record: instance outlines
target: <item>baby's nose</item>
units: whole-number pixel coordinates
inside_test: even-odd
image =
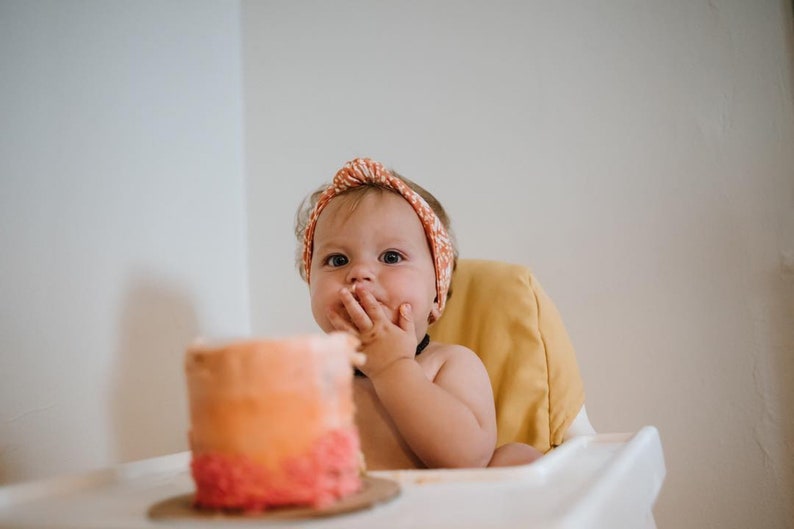
[[[371,266],[370,266],[365,263],[355,263],[349,270],[347,279],[349,283],[364,282],[368,282],[374,280],[374,273]]]

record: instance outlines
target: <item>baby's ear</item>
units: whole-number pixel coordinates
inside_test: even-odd
[[[434,302],[433,306],[428,317],[428,324],[432,324],[440,318],[441,313],[438,306],[438,303]]]

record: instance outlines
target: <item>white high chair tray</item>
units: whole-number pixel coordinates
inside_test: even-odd
[[[264,521],[253,518],[154,520],[146,516],[150,507],[168,498],[193,492],[194,488],[189,472],[190,453],[186,452],[128,463],[100,471],[0,487],[0,528],[98,528],[107,529],[187,527],[220,529],[244,527],[304,527],[312,529],[431,528],[630,528],[653,527],[652,508],[665,477],[665,465],[658,431],[653,427],[645,427],[635,434],[603,434],[573,439],[531,465],[493,469],[390,471],[371,472],[372,476],[391,479],[400,482],[401,492],[396,498],[368,509],[329,517],[294,521]]]

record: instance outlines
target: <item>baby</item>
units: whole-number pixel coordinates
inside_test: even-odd
[[[527,444],[511,443],[496,449],[496,425],[493,396],[488,375],[478,356],[466,347],[429,341],[428,327],[441,316],[446,301],[456,257],[447,216],[439,202],[424,189],[367,158],[351,160],[337,173],[331,185],[312,194],[299,209],[296,231],[301,246],[300,272],[309,285],[313,317],[325,333],[340,329],[358,336],[365,359],[354,381],[354,396],[357,409],[356,420],[368,469],[479,467],[529,463],[542,454]]]

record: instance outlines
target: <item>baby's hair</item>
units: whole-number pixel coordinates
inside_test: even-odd
[[[306,281],[306,275],[303,263],[303,242],[309,218],[319,199],[329,185],[325,184],[306,197],[301,203],[296,214],[295,227],[295,235],[297,239],[296,266],[302,278]],[[416,183],[392,170],[388,170],[392,175],[402,181],[411,189],[424,199],[446,229],[449,235],[453,250],[453,271],[456,266],[458,255],[457,243],[451,228],[451,222],[445,210],[439,201],[428,191]],[[401,196],[398,192],[385,186],[373,183],[367,183],[340,193],[335,198],[344,198],[349,201],[349,209],[352,213],[365,195],[375,192],[381,193],[388,192]]]

